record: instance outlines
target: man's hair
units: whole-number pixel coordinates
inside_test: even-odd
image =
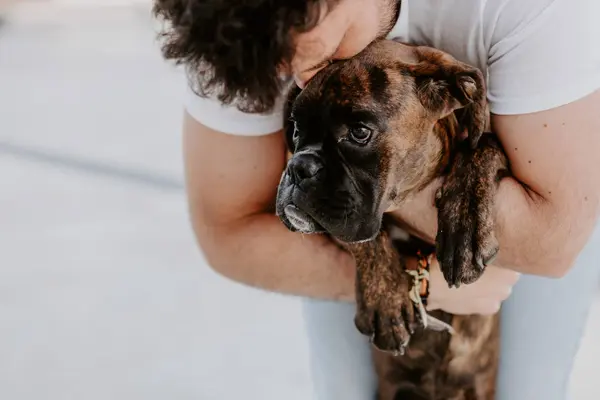
[[[293,33],[305,32],[313,28],[318,22],[323,6],[332,7],[340,0],[154,0],[153,14],[167,23],[161,33],[163,57],[186,67],[194,91],[199,95],[204,96],[215,94],[223,104],[235,104],[240,110],[248,112],[265,112],[271,110],[285,83],[279,76],[278,66],[290,62],[294,56]]]

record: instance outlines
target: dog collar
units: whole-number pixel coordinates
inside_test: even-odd
[[[406,272],[413,277],[413,286],[411,292],[412,296],[414,297],[413,302],[419,298],[419,302],[426,306],[429,295],[429,273],[432,255],[425,256],[418,250],[417,257],[417,263],[406,267]]]
[[[433,255],[425,256],[419,251],[417,254],[417,263],[406,267],[406,271],[413,279],[413,285],[409,293],[410,298],[418,312],[424,328],[439,331],[446,331],[454,335],[454,330],[452,326],[428,314],[425,308],[429,294],[429,273],[431,262]]]

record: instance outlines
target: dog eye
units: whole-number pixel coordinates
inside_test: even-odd
[[[372,130],[364,125],[358,125],[349,128],[349,132],[348,135],[349,139],[358,144],[364,145],[369,141],[372,135]]]

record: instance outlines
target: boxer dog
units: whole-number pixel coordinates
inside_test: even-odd
[[[278,188],[276,212],[288,229],[306,234],[326,233],[347,249],[356,259],[356,306],[355,325],[361,333],[370,337],[379,380],[378,399],[492,400],[494,395],[499,340],[498,316],[455,316],[438,310],[427,315],[423,306],[427,291],[422,290],[428,269],[410,270],[406,261],[407,249],[418,250],[421,262],[429,255],[437,257],[444,277],[451,287],[476,281],[498,251],[493,218],[494,197],[500,179],[508,173],[508,163],[497,138],[486,131],[488,118],[483,75],[479,70],[460,62],[444,52],[428,47],[407,45],[389,39],[373,43],[354,58],[334,62],[315,76],[302,91],[296,87],[290,91],[286,107],[285,128],[290,157]],[[444,182],[435,197],[439,224],[435,247],[414,239],[410,242],[394,242],[386,213],[439,178]]]

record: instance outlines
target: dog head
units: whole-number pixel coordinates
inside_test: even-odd
[[[308,233],[326,232],[344,242],[357,242],[371,239],[379,232],[383,214],[389,207],[426,186],[436,175],[455,138],[460,137],[476,144],[483,131],[486,119],[484,79],[480,71],[456,60],[445,53],[430,48],[410,46],[389,40],[383,40],[372,44],[354,58],[336,62],[319,72],[301,92],[297,87],[290,92],[286,108],[286,138],[291,156],[279,184],[276,205],[277,214],[290,230]]]

